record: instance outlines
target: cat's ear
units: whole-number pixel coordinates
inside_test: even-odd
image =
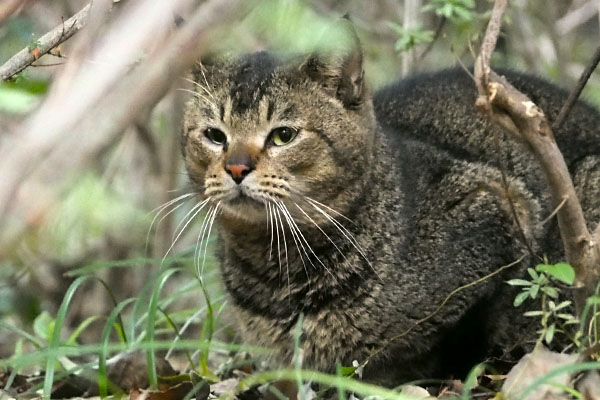
[[[348,108],[357,108],[363,103],[365,94],[364,82],[363,55],[359,39],[353,25],[348,16],[344,16],[334,27],[332,37],[337,38],[333,44],[324,49],[312,54],[301,64],[300,69],[313,80],[320,83],[330,95],[337,98]]]

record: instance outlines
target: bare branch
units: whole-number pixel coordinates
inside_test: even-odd
[[[496,45],[497,40],[501,27],[502,17],[506,7],[506,0],[499,0],[495,2],[491,17],[487,27],[481,47],[480,53],[475,63],[474,70],[475,81],[478,89],[479,96],[487,96],[487,89],[489,66],[489,62]]]
[[[516,137],[527,143],[540,163],[548,184],[554,208],[558,208],[557,215],[560,232],[567,259],[576,270],[576,286],[575,301],[579,311],[581,311],[589,292],[594,289],[599,277],[600,255],[598,243],[592,240],[592,236],[587,228],[582,209],[579,201],[565,161],[555,141],[551,128],[543,111],[525,95],[517,90],[503,77],[492,71],[489,65],[489,61],[495,46],[507,0],[496,0],[490,21],[483,42],[480,54],[475,62],[475,76],[479,95],[475,105],[492,120],[506,129]]]
[[[0,225],[6,228],[0,234],[0,253],[10,250],[10,246],[32,220],[40,220],[39,207],[34,200],[44,199],[46,209],[59,198],[61,183],[81,169],[113,137],[135,122],[140,115],[153,107],[174,83],[199,57],[214,37],[212,33],[237,15],[242,9],[240,0],[210,0],[202,4],[181,27],[159,41],[155,32],[164,30],[166,21],[172,24],[172,11],[181,5],[183,1],[161,2],[146,0],[130,3],[132,7],[99,38],[89,38],[98,42],[97,49],[86,55],[86,59],[111,61],[84,63],[73,75],[62,76],[61,85],[53,84],[54,93],[50,93],[39,111],[24,124],[14,144],[0,152]],[[140,51],[152,44],[154,50],[142,63],[138,62]],[[66,74],[72,61],[71,57],[61,73]],[[48,181],[58,182],[49,186]]]
[[[592,58],[581,75],[576,86],[570,94],[568,98],[565,102],[551,128],[556,131],[561,127],[581,93],[590,77],[600,61],[600,45],[596,50]]]
[[[427,55],[432,49],[439,38],[447,21],[447,17],[441,17],[438,22],[433,38],[431,41],[419,56],[417,60],[417,62],[421,62]]]
[[[12,57],[0,67],[0,79],[6,81],[16,74],[20,72],[30,65],[40,57],[45,54],[71,37],[83,27],[87,21],[88,16],[91,5],[90,3],[76,14],[49,32],[40,37],[37,42],[37,47],[33,49],[26,47]]]

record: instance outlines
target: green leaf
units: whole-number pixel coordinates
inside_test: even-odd
[[[456,23],[461,22],[471,22],[475,15],[473,11],[475,4],[473,0],[431,0],[427,5],[422,8],[423,13],[432,11],[439,16],[451,19]]]
[[[591,306],[600,304],[600,296],[590,296],[586,301],[587,304]]]
[[[568,321],[576,319],[575,318],[574,316],[570,314],[559,313],[555,315],[557,316],[557,317]]]
[[[512,279],[506,282],[506,283],[512,286],[531,286],[532,284],[532,282],[526,280],[520,279]]]
[[[546,286],[546,287],[541,288],[542,291],[550,297],[555,299],[558,298],[558,289],[551,287]]]
[[[533,284],[529,290],[530,296],[533,300],[534,299],[537,297],[540,287],[540,285],[538,284]]]
[[[536,266],[536,270],[545,273],[553,278],[569,285],[573,284],[575,277],[575,273],[573,267],[566,263],[558,263],[553,265],[544,264],[540,264]]]
[[[547,344],[550,344],[552,341],[554,336],[555,330],[555,324],[551,324],[547,329],[545,333],[545,339],[544,339]]]
[[[515,297],[514,304],[513,302],[514,307],[517,307],[521,305],[529,295],[529,291],[525,291],[520,293]]]
[[[345,377],[353,377],[355,373],[357,368],[353,366],[347,367],[343,367],[343,366],[338,368],[338,374]]]
[[[531,277],[531,278],[535,280],[539,278],[539,274],[532,268],[528,268],[527,271]]]
[[[523,315],[529,317],[535,317],[543,315],[543,311],[539,310],[535,310],[537,311],[529,311],[524,313]]]
[[[569,306],[572,302],[568,300],[560,303],[556,306],[556,310],[559,310]]]
[[[53,332],[54,328],[54,320],[47,311],[44,311],[38,315],[35,319],[33,323],[33,329],[36,336],[43,339],[47,342],[49,342]]]
[[[387,21],[387,26],[398,34],[398,38],[395,44],[395,50],[400,52],[409,50],[418,44],[432,42],[434,35],[434,31],[424,30],[419,26],[409,29],[390,21]]]
[[[100,318],[99,316],[90,316],[81,323],[79,325],[71,335],[67,341],[66,342],[67,345],[77,345],[76,341],[79,336],[90,324],[94,322]]]

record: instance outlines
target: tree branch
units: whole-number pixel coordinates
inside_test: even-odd
[[[160,32],[167,34],[167,23],[172,23],[170,16],[185,1],[159,2],[152,0],[140,0],[132,3],[117,20],[106,24],[101,36],[91,36],[88,40],[78,44],[87,49],[86,58],[97,60],[111,60],[103,63],[80,63],[72,56],[61,71],[45,101],[35,114],[23,123],[15,141],[0,149],[0,227],[0,257],[11,250],[24,230],[43,219],[49,208],[59,199],[65,180],[77,173],[94,155],[117,135],[137,120],[141,114],[150,110],[177,80],[199,57],[215,38],[214,33],[240,14],[247,3],[240,0],[212,0],[202,3],[178,30],[169,29],[166,37],[161,36]],[[154,50],[140,63],[139,54],[151,44]]]
[[[600,61],[600,45],[596,50],[592,58],[581,75],[576,86],[570,94],[568,98],[565,102],[551,128],[556,131],[561,127],[581,93],[590,77]]]
[[[39,58],[71,37],[84,26],[87,20],[91,4],[88,4],[76,14],[38,39],[36,48],[26,47],[13,56],[0,67],[0,79],[5,81],[9,79],[26,68]]]
[[[594,289],[599,277],[600,251],[587,228],[582,209],[579,201],[565,161],[556,143],[550,126],[543,111],[525,95],[517,90],[503,77],[496,74],[489,66],[489,61],[495,46],[507,0],[496,0],[479,55],[475,63],[475,79],[478,92],[476,106],[494,122],[505,128],[516,137],[527,143],[540,163],[548,184],[554,208],[564,203],[558,210],[557,215],[561,237],[568,262],[576,269],[576,287],[575,302],[580,312],[583,308],[587,297]]]

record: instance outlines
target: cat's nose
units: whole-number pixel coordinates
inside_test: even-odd
[[[225,168],[227,172],[237,184],[240,184],[243,180],[248,174],[251,170],[250,166],[242,164],[237,164],[231,165],[227,164]]]

